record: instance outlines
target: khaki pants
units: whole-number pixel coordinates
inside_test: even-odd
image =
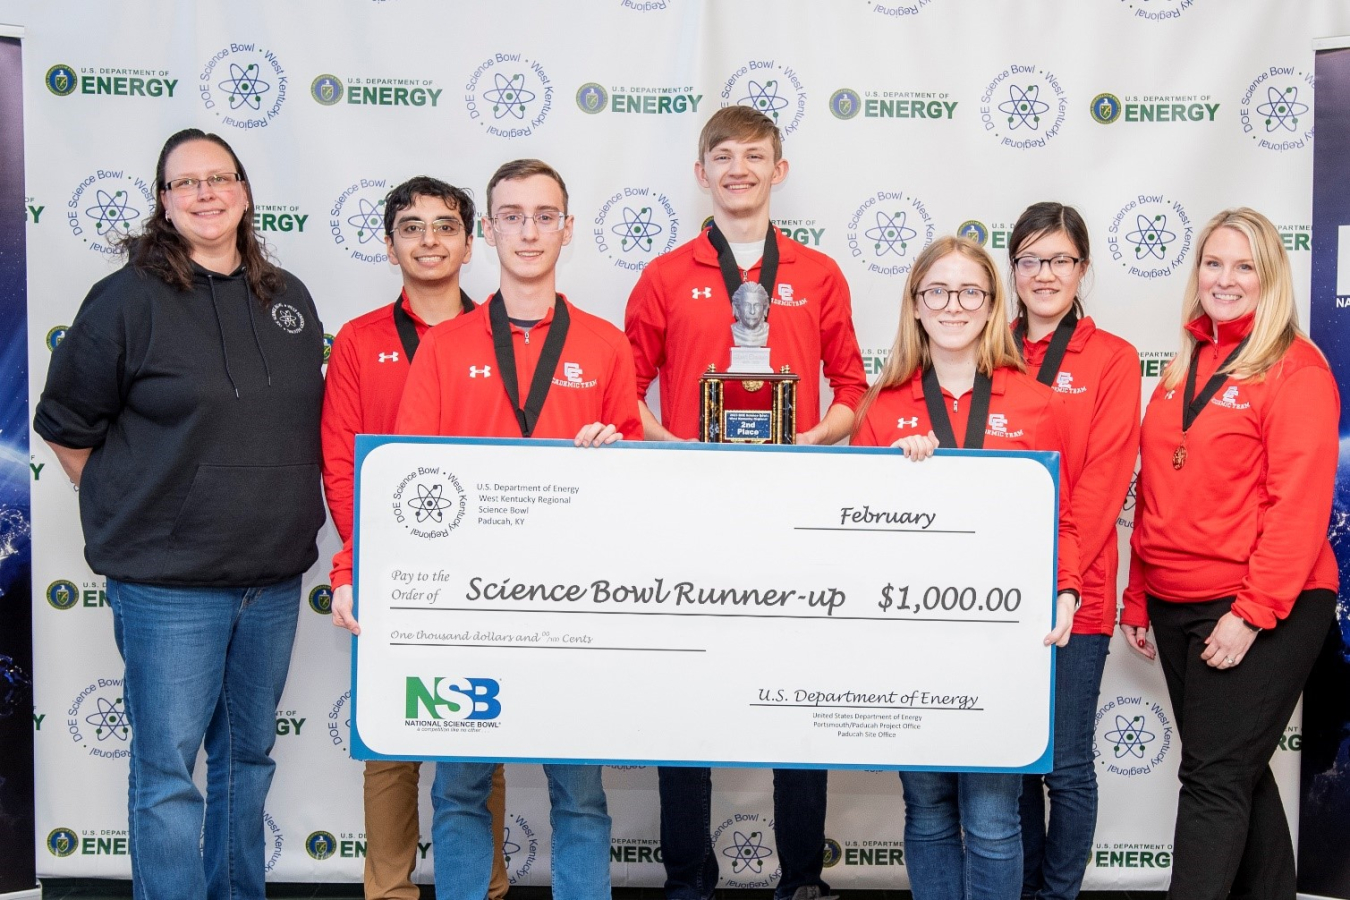
[[[367,846],[364,879],[365,900],[419,900],[420,890],[410,877],[417,860],[419,831],[418,814],[418,785],[420,762],[367,761],[365,765],[364,784],[364,805]],[[492,817],[495,849],[488,900],[503,900],[509,885],[503,854],[505,803],[504,766],[498,765],[494,772],[492,789],[487,805]]]

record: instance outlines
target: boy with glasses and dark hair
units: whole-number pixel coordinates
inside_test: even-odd
[[[335,337],[328,368],[322,424],[324,485],[331,515],[345,546],[333,559],[333,623],[359,636],[361,630],[353,613],[352,548],[355,434],[392,433],[403,388],[423,335],[430,327],[476,308],[460,285],[461,268],[471,259],[474,204],[467,192],[434,178],[419,175],[395,187],[386,197],[384,217],[385,239],[389,260],[402,274],[403,287],[398,300],[348,322]],[[364,767],[364,805],[367,842],[364,883],[366,900],[418,900],[419,888],[410,878],[418,852],[418,762],[370,760]],[[503,767],[494,768],[493,789],[487,801],[496,841],[488,897],[501,900],[509,885],[502,850],[505,791]]]

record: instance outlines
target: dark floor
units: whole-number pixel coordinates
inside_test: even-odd
[[[127,900],[131,895],[130,881],[99,879],[44,879],[43,884],[43,900]],[[268,885],[268,897],[292,900],[349,900],[362,897],[361,885],[349,883],[276,883]],[[1079,900],[1160,900],[1164,895],[1160,892],[1083,892]],[[654,888],[614,888],[613,900],[662,900],[662,890]],[[909,891],[846,891],[846,900],[910,900]],[[510,900],[551,900],[551,893],[547,887],[518,887],[510,889]],[[773,892],[766,890],[745,890],[741,891],[718,891],[717,896],[726,900],[771,900]],[[423,886],[423,900],[434,900],[434,891],[428,886]]]

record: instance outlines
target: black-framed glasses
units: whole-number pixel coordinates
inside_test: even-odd
[[[1053,274],[1060,276],[1068,275],[1083,259],[1063,254],[1059,254],[1049,258],[1044,258],[1028,255],[1017,257],[1014,261],[1014,266],[1018,274],[1025,276],[1035,276],[1039,274],[1044,266],[1048,264]]]
[[[490,218],[496,230],[502,233],[518,233],[522,231],[527,220],[533,220],[537,229],[542,232],[559,231],[563,229],[567,215],[562,212],[554,210],[547,210],[531,215],[520,213],[502,213]]]
[[[197,191],[200,185],[205,184],[214,189],[224,189],[231,188],[244,181],[243,176],[236,172],[223,172],[209,175],[204,178],[199,178],[188,176],[174,179],[168,182],[166,186],[168,190],[179,193],[189,193]]]
[[[429,229],[434,236],[440,238],[446,238],[458,236],[464,231],[464,224],[457,218],[440,218],[434,220],[429,224],[419,219],[412,219],[404,221],[395,226],[394,233],[400,237],[409,240],[420,240]]]
[[[990,292],[975,288],[968,287],[955,290],[940,286],[936,286],[919,291],[918,295],[930,310],[939,311],[947,308],[952,297],[955,296],[961,308],[967,311],[975,311],[982,307]]]

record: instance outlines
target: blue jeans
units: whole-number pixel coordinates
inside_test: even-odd
[[[661,850],[666,871],[665,896],[671,900],[706,900],[712,896],[719,879],[718,859],[711,841],[711,769],[699,767],[659,767]],[[774,769],[774,833],[782,870],[774,895],[777,900],[791,898],[798,887],[818,886],[826,894],[830,888],[820,879],[823,863],[828,771],[824,770]]]
[[[905,802],[904,849],[914,900],[1017,900],[1022,882],[1022,856],[1018,802],[1022,776],[1013,774],[920,772],[900,772]]]
[[[432,791],[434,866],[437,897],[443,900],[486,900],[493,866],[494,839],[490,813],[487,804],[496,762],[438,762]],[[610,896],[610,822],[599,765],[544,764],[550,799],[552,897],[556,900],[607,900]]]
[[[1097,818],[1098,796],[1093,754],[1095,719],[1104,664],[1109,651],[1110,635],[1073,634],[1067,646],[1057,651],[1056,661],[1053,771],[1048,774],[1024,776],[1020,803],[1024,865],[1022,897],[1037,900],[1073,900],[1078,896],[1091,851]],[[1047,790],[1051,813],[1047,827],[1045,811]]]
[[[131,729],[129,789],[129,839],[135,900],[203,896],[213,900],[263,900],[265,875],[264,804],[275,766],[269,755],[276,736],[276,711],[286,680],[297,621],[301,579],[297,577],[269,586],[229,588],[169,587],[107,580],[107,594],[113,614],[115,639],[125,664],[123,698]],[[192,780],[193,767],[204,740],[207,753],[207,791],[203,824],[203,798]]]

